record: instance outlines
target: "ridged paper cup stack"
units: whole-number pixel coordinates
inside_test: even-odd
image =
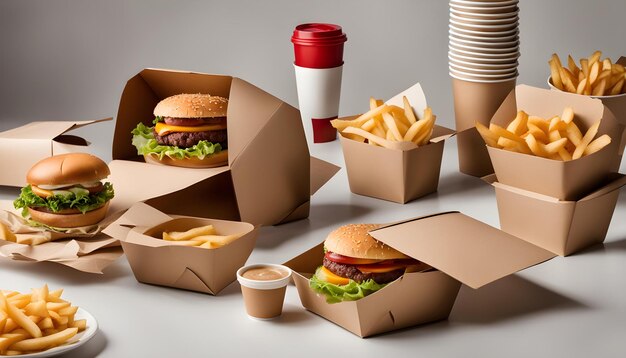
[[[518,0],[496,1],[450,0],[449,47],[449,73],[452,78],[459,157],[459,168],[461,172],[475,176],[482,176],[492,173],[493,169],[484,143],[475,128],[476,121],[488,125],[491,118],[508,94],[515,88],[519,55],[519,13]]]

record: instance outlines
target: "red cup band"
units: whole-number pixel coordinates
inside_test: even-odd
[[[336,140],[337,136],[337,130],[331,125],[330,121],[338,117],[333,117],[329,118],[320,119],[312,118],[313,135],[314,139],[314,143],[321,143],[330,142]]]

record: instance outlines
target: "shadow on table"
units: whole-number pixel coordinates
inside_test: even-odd
[[[74,284],[81,284],[85,285],[98,284],[114,281],[119,278],[132,275],[124,259],[119,259],[104,270],[104,274],[96,274],[88,273],[76,270],[67,266],[51,262],[35,262],[11,260],[11,259],[0,257],[0,269],[4,273],[12,271],[26,272],[35,277],[54,277],[58,279],[62,282],[66,282]]]
[[[439,181],[438,190],[435,195],[440,198],[443,197],[456,195],[459,193],[469,193],[489,188],[489,184],[485,183],[482,179],[457,172],[441,176]]]
[[[98,330],[96,334],[90,341],[86,343],[82,346],[76,349],[65,354],[58,356],[65,358],[73,358],[96,357],[103,352],[106,346],[108,341],[106,336],[102,330]]]
[[[364,206],[344,204],[322,204],[320,205],[312,205],[309,218],[281,225],[261,228],[258,240],[256,246],[262,248],[275,248],[285,241],[316,229],[324,227],[333,228],[339,223],[349,220],[357,222],[359,217],[367,215],[372,209]]]
[[[582,303],[536,284],[517,275],[512,275],[499,280],[482,288],[475,290],[463,285],[449,319],[455,323],[474,324],[490,324],[545,312],[560,310],[571,310],[584,309],[588,307]]]
[[[616,250],[626,251],[626,238],[625,238],[614,241],[606,242],[594,245],[587,248],[579,252],[575,253],[569,256],[575,256],[609,251]]]

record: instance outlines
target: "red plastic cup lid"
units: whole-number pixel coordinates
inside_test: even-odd
[[[309,23],[298,25],[293,32],[292,41],[304,40],[305,41],[309,40],[316,41],[338,41],[343,42],[347,41],[347,36],[343,32],[341,26],[332,24],[320,23]]]

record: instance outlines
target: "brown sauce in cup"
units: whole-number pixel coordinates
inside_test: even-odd
[[[287,275],[286,273],[278,269],[271,267],[256,267],[258,268],[253,268],[245,271],[242,276],[247,279],[261,281],[266,281],[277,280],[286,277]]]

